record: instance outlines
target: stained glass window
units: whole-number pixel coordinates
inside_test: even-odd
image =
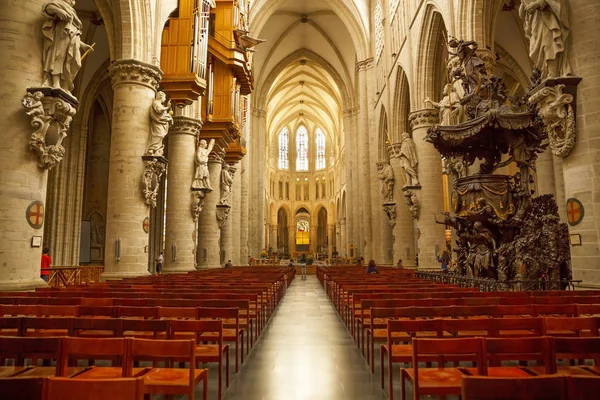
[[[297,171],[308,171],[308,132],[305,126],[301,126],[297,129],[296,136],[296,149],[297,151],[296,168]]]
[[[288,148],[288,143],[289,137],[287,128],[283,128],[279,135],[279,147],[278,168],[281,169],[289,169]]]
[[[309,224],[308,220],[304,219],[300,219],[297,221],[296,238],[296,245],[306,245],[310,244],[310,239]]]
[[[319,128],[317,128],[316,133],[316,170],[324,169],[326,167],[325,148],[325,135],[323,131]]]

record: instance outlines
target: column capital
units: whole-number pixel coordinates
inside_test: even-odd
[[[201,130],[203,125],[202,121],[197,119],[181,116],[174,116],[173,119],[173,124],[169,130],[169,135],[181,134],[184,135],[189,135],[197,137]]]
[[[416,129],[421,128],[432,126],[439,123],[439,111],[436,109],[430,108],[432,109],[426,109],[418,110],[413,112],[409,114],[409,119],[412,129]]]
[[[214,151],[209,154],[208,164],[209,163],[217,163],[222,165],[224,161],[224,157],[225,153],[224,151]]]
[[[260,118],[265,118],[266,116],[266,111],[261,109],[256,108],[252,108],[251,110],[252,114]]]
[[[113,87],[114,87],[120,84],[137,84],[149,87],[155,91],[157,90],[162,78],[163,73],[159,67],[136,60],[130,59],[115,60],[109,68],[109,72],[112,80]]]

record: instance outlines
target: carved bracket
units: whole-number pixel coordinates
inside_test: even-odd
[[[219,204],[217,205],[216,216],[219,228],[221,228],[222,229],[225,225],[228,219],[229,214],[231,209],[231,206],[224,204]]]
[[[143,177],[143,193],[145,198],[146,204],[156,208],[157,204],[156,198],[160,187],[160,180],[166,169],[168,161],[165,157],[159,156],[142,156],[145,166]]]
[[[396,204],[397,203],[384,203],[383,205],[383,209],[387,216],[389,221],[388,220],[389,226],[393,228],[396,224],[397,211]]]
[[[204,205],[205,199],[206,201],[206,196],[211,190],[203,188],[205,189],[192,189],[192,198],[191,209],[193,221],[197,222]]]
[[[38,166],[43,169],[50,169],[62,161],[65,154],[65,149],[62,144],[76,111],[74,107],[77,103],[76,99],[61,89],[39,88],[27,89],[27,93],[21,101],[26,110],[26,114],[31,117],[31,125],[34,129],[29,138],[29,148],[35,152],[39,159]]]
[[[537,105],[538,113],[545,126],[545,130],[548,136],[550,146],[553,154],[558,157],[564,158],[568,156],[575,145],[576,139],[576,124],[575,101],[576,87],[582,78],[572,77],[565,78],[547,79],[533,93],[529,99],[530,103]]]
[[[419,187],[412,187],[412,189],[416,191],[413,192],[410,187],[404,187],[403,190],[406,203],[409,208],[410,213],[413,219],[417,220],[419,217],[420,205],[420,201],[417,195],[417,191],[421,188]]]

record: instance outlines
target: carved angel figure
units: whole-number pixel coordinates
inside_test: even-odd
[[[208,167],[208,161],[209,155],[213,148],[215,143],[214,139],[211,140],[207,147],[207,141],[203,139],[204,140],[200,140],[198,148],[197,147],[195,162],[196,166],[195,177],[191,187],[194,189],[204,189],[213,190],[210,184],[210,175]]]
[[[543,77],[555,77],[569,75],[571,71],[567,56],[566,41],[570,31],[567,9],[567,4],[565,0],[522,0],[519,10],[519,14],[524,22],[525,35],[529,40],[529,54],[534,63],[542,72]]]
[[[380,162],[377,164],[378,168],[378,177],[381,181],[381,192],[384,197],[384,201],[388,202],[392,202],[393,200],[394,174],[393,169],[389,163],[385,162]]]
[[[410,137],[408,133],[404,132],[401,137],[401,142],[400,159],[404,180],[404,187],[419,185],[417,170],[418,160],[416,147],[414,141]]]
[[[163,156],[164,150],[163,140],[167,134],[170,126],[173,122],[173,118],[170,114],[171,104],[169,99],[165,106],[166,94],[160,90],[156,95],[155,99],[152,103],[150,110],[151,127],[150,131],[150,135],[146,149],[145,155]]]
[[[44,38],[44,46],[42,58],[44,75],[42,85],[62,89],[69,92],[73,89],[73,82],[81,66],[81,51],[93,51],[92,47],[81,41],[82,23],[78,17],[74,8],[75,0],[54,0],[43,5],[42,13],[47,20],[43,25],[42,30]]]

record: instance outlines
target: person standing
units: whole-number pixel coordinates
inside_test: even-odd
[[[49,254],[49,250],[48,248],[44,248],[41,260],[41,278],[46,282],[50,281],[49,280],[50,269],[52,264],[52,260]]]
[[[451,261],[450,256],[447,250],[444,250],[441,255],[442,256],[438,255],[437,257],[437,261],[441,263],[441,267],[443,272],[448,272],[448,266],[450,262]]]
[[[302,254],[300,262],[301,263],[302,279],[305,280],[306,278],[306,258],[304,254]]]
[[[162,267],[164,262],[164,251],[165,250],[161,251],[159,255],[155,261],[156,261],[156,274],[160,275],[162,271]]]

